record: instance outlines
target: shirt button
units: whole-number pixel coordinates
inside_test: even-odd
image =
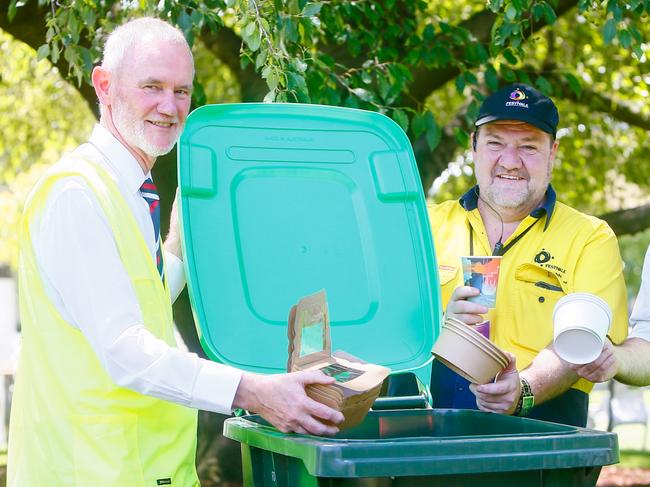
[[[543,296],[540,296],[538,299],[539,302],[542,303],[546,300],[545,299]]]

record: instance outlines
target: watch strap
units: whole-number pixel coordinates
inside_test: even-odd
[[[534,406],[534,396],[531,389],[530,385],[526,379],[520,376],[520,382],[521,390],[519,399],[514,411],[512,415],[522,416],[526,416]]]

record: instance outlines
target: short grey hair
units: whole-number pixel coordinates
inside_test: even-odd
[[[116,28],[109,36],[106,41],[103,52],[102,67],[108,71],[113,73],[118,72],[124,59],[126,53],[138,43],[144,40],[153,39],[164,42],[174,43],[185,46],[191,55],[191,50],[182,32],[177,28],[162,20],[151,17],[142,17],[130,21]]]

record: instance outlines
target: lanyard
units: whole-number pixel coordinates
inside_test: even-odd
[[[515,238],[505,246],[499,248],[498,249],[496,245],[492,255],[495,256],[502,256],[516,244],[525,234],[529,232],[532,228],[541,218],[538,218]],[[473,247],[473,229],[471,223],[467,222],[469,223],[469,242],[470,256],[474,256]]]

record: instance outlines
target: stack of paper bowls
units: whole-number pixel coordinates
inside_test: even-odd
[[[442,325],[441,332],[433,348],[433,353],[437,359],[472,383],[481,384],[492,382],[497,374],[507,366],[508,358],[503,351],[482,335],[460,320],[448,316]]]

